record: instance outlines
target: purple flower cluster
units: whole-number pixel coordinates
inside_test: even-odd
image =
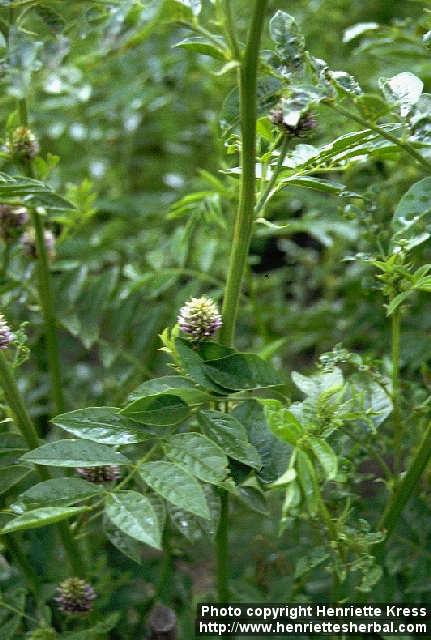
[[[29,218],[27,209],[23,207],[12,206],[7,204],[0,204],[0,237],[7,241],[12,240],[18,236],[21,229],[28,221]]]
[[[120,467],[116,465],[106,465],[108,466],[87,467],[80,467],[76,468],[76,472],[84,479],[90,482],[98,484],[116,481],[120,478],[121,474]]]
[[[278,127],[282,132],[291,137],[302,137],[309,133],[312,130],[316,128],[317,124],[315,116],[308,112],[301,115],[296,125],[292,126],[285,122],[284,115],[282,107],[277,107],[271,114],[271,122]]]
[[[25,254],[29,257],[35,259],[37,258],[37,250],[34,229],[30,229],[24,233],[21,239],[21,244],[23,248]],[[44,240],[47,253],[49,258],[51,259],[55,257],[55,238],[53,232],[48,229],[44,229]]]
[[[199,298],[192,298],[186,302],[179,312],[177,321],[182,331],[190,336],[194,342],[213,336],[222,325],[222,318],[218,311],[216,303],[210,298],[204,296]]]
[[[56,595],[54,599],[57,604],[59,609],[65,613],[85,613],[91,610],[93,601],[97,596],[92,586],[84,580],[76,577],[65,579],[57,588]]]
[[[0,349],[7,349],[10,344],[12,343],[15,338],[15,336],[11,331],[3,315],[0,313]]]

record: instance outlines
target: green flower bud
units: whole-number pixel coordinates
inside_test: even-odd
[[[6,144],[6,149],[11,157],[21,160],[31,160],[38,155],[40,148],[39,143],[34,133],[27,127],[22,127],[22,126],[15,129],[11,134]]]
[[[190,336],[194,342],[213,336],[222,325],[222,318],[218,311],[216,303],[210,298],[205,296],[198,298],[190,298],[180,310],[177,321],[182,331]]]

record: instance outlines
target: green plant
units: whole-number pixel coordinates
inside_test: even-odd
[[[0,462],[1,521],[0,618],[5,638],[128,638],[144,636],[149,611],[159,600],[177,612],[181,637],[191,637],[195,602],[205,599],[223,601],[427,601],[429,515],[428,464],[431,453],[429,401],[430,192],[430,122],[428,14],[395,2],[388,12],[368,1],[361,8],[346,0],[312,9],[298,1],[293,18],[280,3],[183,0],[66,3],[17,0],[0,9],[4,135],[0,172],[1,295],[0,340],[1,433]],[[330,21],[337,46],[325,36]]]

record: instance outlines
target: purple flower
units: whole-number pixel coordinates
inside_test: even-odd
[[[37,258],[37,250],[34,229],[30,229],[24,233],[21,239],[21,244],[26,255],[34,259]],[[48,229],[44,229],[44,237],[45,245],[49,259],[53,259],[55,256],[55,238],[53,232]]]
[[[192,298],[186,302],[179,312],[177,321],[182,331],[190,336],[193,341],[197,341],[214,336],[216,332],[222,325],[222,318],[218,311],[216,303],[210,298],[203,296],[199,298]]]
[[[28,221],[28,213],[26,208],[13,206],[6,204],[0,204],[0,236],[6,241],[12,240],[17,237],[21,229]]]
[[[11,331],[3,315],[0,313],[0,349],[7,349],[10,344],[12,343],[15,338],[15,336]]]
[[[270,117],[273,124],[277,126],[286,136],[292,137],[302,137],[306,135],[317,126],[317,122],[315,116],[309,112],[303,113],[295,125],[286,123],[283,107],[283,101],[278,107],[273,110]]]
[[[65,613],[85,613],[91,610],[93,601],[97,596],[92,586],[84,580],[76,577],[72,577],[65,580],[58,586],[54,600],[57,604],[59,609]]]
[[[99,484],[102,483],[111,482],[115,481],[119,479],[121,475],[120,467],[117,465],[105,465],[107,466],[87,467],[80,467],[76,468],[76,471],[81,477],[90,482]]]

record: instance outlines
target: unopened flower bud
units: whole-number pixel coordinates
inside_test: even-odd
[[[11,133],[6,145],[7,152],[13,157],[22,160],[31,160],[38,155],[40,148],[39,143],[34,133],[27,127],[22,126],[17,128]]]
[[[190,336],[194,342],[213,336],[222,325],[222,318],[218,311],[216,303],[210,298],[204,296],[199,298],[192,298],[185,303],[178,315],[177,321],[182,331]]]
[[[21,229],[28,221],[28,213],[26,208],[13,206],[6,204],[0,204],[0,237],[6,241],[10,241],[17,237]]]
[[[117,481],[121,475],[120,467],[117,465],[105,465],[107,466],[87,467],[80,467],[76,468],[76,472],[83,478],[89,482],[98,484]]]
[[[277,126],[285,135],[292,137],[303,137],[308,134],[311,130],[315,129],[317,125],[316,118],[309,111],[301,115],[296,125],[292,126],[286,123],[282,107],[280,106],[273,110],[270,117],[273,124]]]
[[[57,588],[56,595],[54,599],[59,609],[65,613],[85,613],[91,610],[93,601],[97,596],[92,586],[84,580],[76,577],[65,579]]]
[[[11,331],[3,315],[0,313],[0,349],[4,350],[8,348],[15,338],[15,335]]]
[[[38,257],[36,243],[35,234],[34,229],[30,229],[24,233],[21,239],[21,244],[26,255],[34,259]],[[54,235],[51,230],[45,228],[44,233],[44,240],[47,253],[49,258],[52,259],[55,257],[55,239]]]

